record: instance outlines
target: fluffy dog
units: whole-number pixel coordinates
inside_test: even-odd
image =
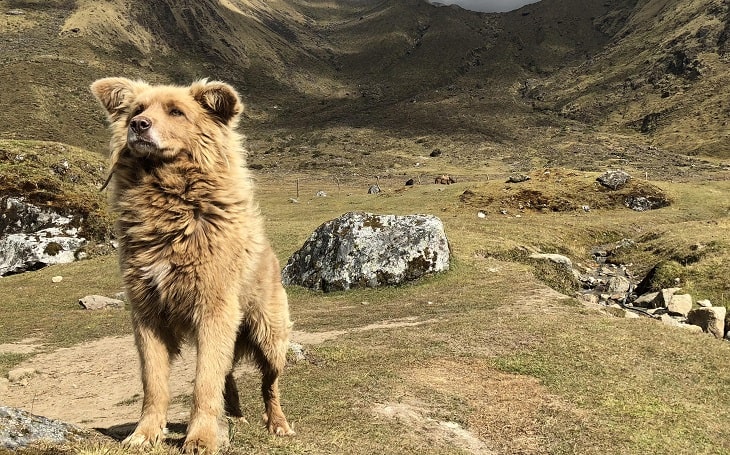
[[[198,350],[192,409],[183,449],[188,453],[215,452],[225,440],[218,428],[224,413],[241,418],[238,393],[232,373],[233,365],[245,355],[253,359],[262,372],[262,393],[265,406],[264,418],[269,431],[277,435],[293,434],[279,403],[278,379],[283,370],[291,325],[286,294],[281,282],[279,264],[264,234],[261,217],[254,202],[251,179],[244,162],[241,138],[234,130],[244,106],[232,86],[219,82],[198,81],[189,86],[158,86],[122,78],[104,78],[92,83],[91,90],[107,112],[112,135],[110,177],[112,206],[116,212],[122,274],[131,309],[136,344],[140,355],[144,396],[141,417],[134,432],[123,443],[129,445],[155,444],[162,440],[169,400],[168,380],[171,362],[185,340],[193,342]]]

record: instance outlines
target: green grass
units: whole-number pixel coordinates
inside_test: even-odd
[[[291,203],[294,179],[269,180],[269,174],[259,174],[259,198],[271,238],[282,262],[299,247],[317,225],[351,209],[383,213],[435,213],[443,219],[453,254],[450,271],[400,286],[325,294],[294,287],[288,289],[295,330],[310,332],[346,331],[326,342],[305,346],[308,360],[289,366],[282,380],[283,405],[298,434],[295,438],[274,439],[262,429],[258,374],[242,376],[239,386],[244,413],[250,423],[231,426],[233,445],[226,453],[468,453],[468,445],[440,432],[438,422],[455,422],[497,453],[657,454],[729,452],[727,422],[730,400],[722,392],[730,378],[724,366],[730,347],[706,335],[691,334],[647,320],[622,320],[587,310],[551,291],[542,281],[544,274],[514,253],[520,245],[569,255],[575,262],[586,262],[592,246],[629,237],[637,240],[637,247],[627,250],[625,259],[642,268],[692,250],[694,243],[708,244],[708,251],[684,266],[698,296],[722,293],[723,276],[710,272],[730,256],[723,236],[728,220],[722,209],[729,207],[726,182],[662,185],[676,201],[669,209],[640,213],[621,208],[559,212],[524,211],[521,218],[490,213],[484,220],[477,217],[475,208],[459,200],[468,187],[494,196],[504,193],[504,183],[476,181],[443,187],[428,184],[401,191],[396,179],[382,181],[383,195],[365,195],[368,181],[354,179],[337,184],[328,178],[300,180],[300,203]],[[0,279],[0,292],[12,296],[0,319],[0,343],[39,337],[45,351],[99,337],[131,332],[126,311],[83,312],[75,301],[88,293],[112,295],[121,288],[115,257],[109,256]],[[88,442],[70,446],[67,453],[114,453],[119,448],[115,442]],[[397,405],[413,412],[416,418],[383,416],[377,409]],[[3,374],[27,356],[3,356],[0,361]],[[176,434],[160,453],[176,453],[182,434]],[[321,188],[330,194],[325,199],[311,196]],[[59,284],[49,282],[53,275],[65,276]],[[408,326],[382,324],[389,321],[414,323]],[[31,455],[51,452],[28,450]]]

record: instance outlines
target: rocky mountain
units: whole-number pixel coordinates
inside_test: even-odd
[[[560,127],[587,128],[645,142],[681,153],[730,157],[728,127],[729,0],[543,0],[506,14],[475,13],[456,7],[439,7],[420,0],[341,0],[326,2],[307,0],[141,1],[1,0],[0,5],[0,92],[3,108],[0,112],[0,137],[52,140],[104,151],[106,140],[102,116],[86,89],[96,77],[117,74],[159,81],[187,82],[198,77],[222,78],[236,84],[247,102],[246,128],[254,130],[277,127],[309,129],[329,125],[365,126],[401,135],[466,133],[488,140],[520,142],[528,128]]]

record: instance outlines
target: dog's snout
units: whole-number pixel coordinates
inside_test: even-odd
[[[132,119],[130,123],[130,127],[135,133],[140,134],[150,129],[152,125],[152,121],[148,118],[143,116],[137,116]]]

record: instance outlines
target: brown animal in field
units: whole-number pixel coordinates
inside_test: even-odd
[[[196,344],[197,364],[191,415],[183,448],[187,453],[214,452],[227,441],[227,432],[218,429],[225,412],[234,417],[242,417],[236,384],[232,372],[234,364],[245,356],[253,359],[261,370],[266,426],[275,435],[293,435],[279,402],[278,379],[283,370],[291,327],[286,293],[281,283],[279,264],[264,233],[263,222],[253,198],[253,185],[242,154],[241,138],[234,130],[244,106],[234,88],[222,82],[198,81],[189,86],[155,86],[122,78],[105,78],[92,83],[91,90],[107,111],[112,135],[110,176],[112,205],[118,217],[116,225],[119,237],[120,265],[131,310],[135,339],[141,361],[144,396],[141,417],[135,430],[123,443],[132,446],[155,444],[163,439],[169,400],[168,380],[171,362],[185,340]]]
[[[448,175],[442,175],[440,176],[435,178],[435,184],[444,184],[449,185],[453,183],[456,183],[456,179]]]

